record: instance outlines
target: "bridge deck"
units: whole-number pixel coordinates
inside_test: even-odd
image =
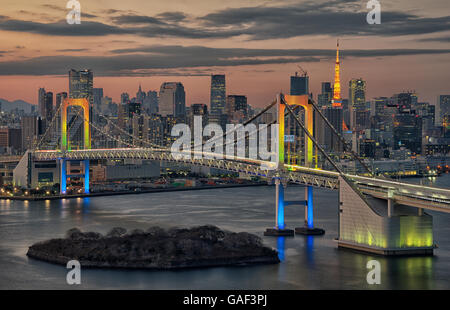
[[[293,183],[333,189],[339,189],[339,173],[337,172],[292,165],[285,165],[283,171],[270,169],[274,167],[274,163],[264,161],[238,157],[222,159],[207,158],[203,157],[197,159],[188,157],[174,158],[171,152],[166,149],[155,149],[139,148],[131,149],[124,148],[120,149],[103,149],[77,150],[62,152],[58,150],[33,151],[32,156],[38,161],[56,160],[60,158],[71,160],[98,159],[144,159],[183,163],[191,165],[202,166],[270,178],[280,173]],[[402,204],[427,209],[450,213],[450,190],[438,188],[393,181],[386,179],[365,177],[346,174],[347,178],[354,181],[360,191],[371,196],[384,199],[392,198]]]

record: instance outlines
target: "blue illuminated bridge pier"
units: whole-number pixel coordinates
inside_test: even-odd
[[[433,239],[433,218],[426,210],[450,213],[450,190],[403,183],[380,177],[374,177],[371,172],[357,156],[346,146],[345,141],[322,114],[314,102],[307,95],[291,96],[279,94],[276,99],[259,113],[244,123],[246,125],[254,121],[265,112],[273,108],[277,110],[278,136],[279,142],[277,162],[270,162],[234,156],[234,158],[215,159],[178,156],[174,157],[169,149],[145,141],[148,147],[140,147],[105,149],[90,149],[90,131],[85,129],[85,150],[71,150],[67,148],[66,131],[62,133],[62,147],[57,150],[32,149],[27,152],[18,164],[18,169],[24,172],[23,180],[29,180],[33,162],[56,162],[60,172],[61,196],[66,192],[66,179],[71,176],[66,173],[66,163],[76,161],[81,163],[82,170],[78,176],[84,178],[84,191],[89,194],[89,161],[105,159],[141,159],[180,163],[193,166],[201,166],[262,177],[276,186],[274,206],[274,226],[265,230],[265,235],[282,236],[291,236],[295,234],[319,235],[325,232],[314,223],[313,189],[319,187],[340,191],[336,206],[339,211],[339,229],[337,239],[337,246],[384,255],[431,255],[435,246]],[[351,153],[359,163],[368,170],[364,175],[355,175],[344,172],[330,157],[316,141],[311,129],[313,120],[311,111],[315,111],[333,131],[342,142],[345,150]],[[285,149],[284,120],[287,115],[291,117],[301,129],[305,139],[302,164],[293,164],[285,161]],[[303,206],[305,210],[304,224],[292,230],[285,226],[284,209],[293,205]],[[297,201],[287,201],[284,197],[284,190],[288,184],[297,184],[304,185],[304,192]],[[319,169],[314,161],[318,153],[327,161],[334,171]],[[103,131],[91,122],[85,112],[84,123],[89,123],[92,129]],[[183,152],[195,154],[195,145],[191,149]],[[304,117],[299,117],[297,111],[304,111]],[[71,99],[66,99],[65,106],[71,105]],[[61,128],[65,128],[66,124],[61,123]]]

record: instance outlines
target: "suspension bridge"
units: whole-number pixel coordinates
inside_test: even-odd
[[[236,156],[220,158],[213,158],[209,156],[188,156],[174,157],[170,148],[155,144],[148,140],[133,136],[106,118],[108,122],[123,134],[131,137],[132,142],[122,140],[89,120],[89,103],[87,99],[65,99],[54,116],[53,125],[60,114],[60,141],[58,149],[41,149],[42,143],[46,138],[46,131],[39,144],[32,150],[27,151],[19,163],[26,175],[24,183],[30,184],[33,162],[55,162],[59,168],[60,192],[62,197],[67,193],[67,178],[76,176],[84,179],[84,193],[89,194],[89,164],[91,160],[118,159],[142,159],[166,162],[174,162],[191,166],[201,166],[262,177],[275,184],[275,222],[273,227],[266,230],[265,235],[282,236],[290,236],[294,234],[324,234],[323,230],[315,226],[314,219],[313,188],[325,188],[339,191],[339,200],[336,206],[339,211],[339,234],[337,238],[338,246],[385,255],[432,254],[435,246],[433,240],[432,216],[423,210],[429,210],[450,213],[450,190],[416,185],[395,181],[381,177],[375,177],[372,172],[347,144],[345,140],[326,118],[313,100],[306,95],[292,96],[280,94],[273,101],[258,113],[243,123],[244,126],[258,120],[263,114],[271,109],[276,109],[276,118],[271,124],[278,124],[278,136],[270,139],[278,139],[277,161],[273,162]],[[343,146],[344,150],[367,171],[363,176],[346,173],[340,167],[321,146],[316,140],[313,133],[314,123],[314,113],[323,120]],[[288,116],[302,130],[304,139],[301,163],[285,162],[285,121]],[[68,140],[67,111],[70,106],[79,106],[83,112],[84,136],[84,149],[71,149]],[[285,207],[290,205],[300,205],[305,207],[304,225],[292,230],[285,226]],[[91,129],[127,147],[101,149],[91,149]],[[304,185],[303,199],[295,201],[287,201],[284,197],[284,189],[290,183]],[[67,174],[67,163],[72,161],[82,162],[82,172],[77,175]],[[321,169],[316,166],[319,153],[328,165],[330,170]],[[193,143],[190,149],[183,151],[195,155],[198,146]],[[246,136],[232,140],[234,145]],[[223,139],[227,133],[214,139]]]

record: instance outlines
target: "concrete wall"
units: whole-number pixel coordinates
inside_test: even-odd
[[[387,201],[370,199],[366,200],[359,195],[341,177],[339,196],[340,196],[339,237],[339,241],[342,241],[370,247],[388,249],[401,249],[427,247],[433,247],[432,217],[427,214],[419,216],[417,210],[411,207],[401,206],[393,207],[398,209],[392,217],[388,217],[387,210]],[[410,211],[415,210],[415,214]]]

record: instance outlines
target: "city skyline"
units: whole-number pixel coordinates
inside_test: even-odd
[[[194,1],[190,3],[164,3],[129,1],[126,5],[117,1],[108,1],[108,10],[96,2],[84,0],[82,4],[82,21],[80,25],[69,25],[64,21],[68,11],[62,1],[36,1],[32,4],[21,1],[5,1],[0,19],[0,29],[4,43],[0,56],[0,97],[9,100],[21,99],[37,105],[36,91],[41,87],[56,93],[68,90],[65,74],[70,69],[90,69],[94,72],[95,88],[103,88],[106,96],[112,97],[114,102],[119,102],[121,92],[134,93],[140,83],[145,90],[157,90],[164,81],[179,81],[186,87],[186,104],[209,103],[210,74],[226,74],[228,93],[247,95],[249,104],[255,107],[262,107],[280,91],[289,92],[289,77],[295,73],[299,63],[310,75],[310,89],[316,97],[320,92],[321,82],[333,82],[336,38],[340,39],[341,85],[345,87],[352,78],[363,78],[367,83],[367,98],[387,96],[407,90],[415,90],[420,100],[435,104],[439,95],[448,93],[448,70],[444,64],[449,61],[448,36],[449,16],[442,16],[446,2],[436,0],[420,10],[420,14],[412,13],[421,1],[399,1],[394,4],[382,4],[382,25],[368,25],[365,20],[367,12],[364,1],[286,1],[274,4],[263,1],[232,1],[227,3]]]

